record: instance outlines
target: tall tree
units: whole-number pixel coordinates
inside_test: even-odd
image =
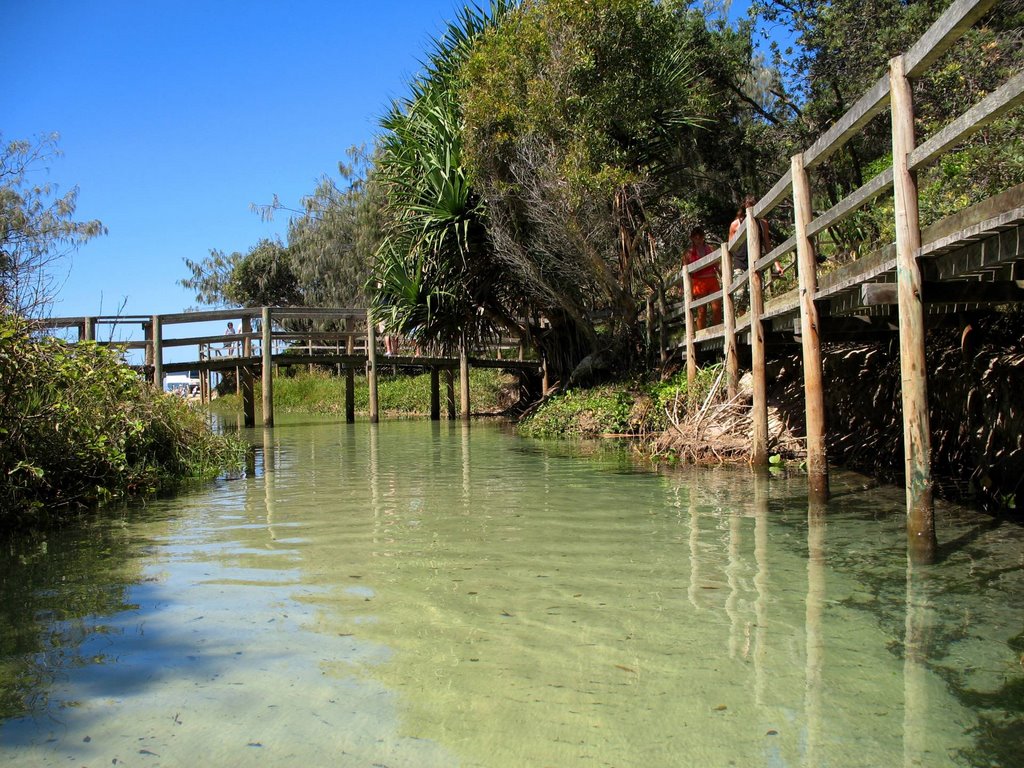
[[[46,164],[60,155],[57,133],[43,136],[33,141],[15,140],[4,144],[0,133],[0,309],[29,316],[44,313],[52,303],[58,286],[54,269],[59,261],[90,239],[107,233],[100,220],[74,221],[78,192],[77,186],[61,196],[53,183],[36,181],[46,170]]]

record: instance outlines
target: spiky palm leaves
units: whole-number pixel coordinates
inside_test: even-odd
[[[382,122],[383,134],[376,173],[387,195],[384,210],[387,221],[385,236],[378,251],[369,289],[374,315],[392,329],[421,342],[434,342],[450,348],[459,342],[488,332],[491,318],[501,313],[500,273],[490,256],[484,221],[484,204],[471,188],[462,159],[462,141],[455,75],[476,37],[505,14],[512,4],[499,0],[486,13],[477,6],[467,6],[436,41],[422,78],[413,84],[411,97],[394,103]]]

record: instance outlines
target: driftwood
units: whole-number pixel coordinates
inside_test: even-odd
[[[723,399],[722,374],[720,374],[699,408],[680,408],[680,398],[666,412],[671,426],[654,442],[654,455],[674,454],[684,461],[702,464],[748,461],[751,453],[751,392],[744,388],[733,398]],[[776,408],[769,406],[768,421],[768,440],[769,452],[790,459],[804,458],[805,453],[805,441],[793,434]]]

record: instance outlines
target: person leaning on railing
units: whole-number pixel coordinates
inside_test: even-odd
[[[721,285],[717,266],[710,265],[691,274],[692,298],[697,299],[719,291]],[[703,228],[698,226],[692,229],[690,234],[691,246],[685,256],[683,268],[711,254],[715,250],[705,242],[705,233]],[[707,311],[708,305],[704,304],[697,308],[696,327],[699,330],[707,327]],[[712,324],[717,326],[721,321],[721,301],[715,301],[710,304],[712,311]]]

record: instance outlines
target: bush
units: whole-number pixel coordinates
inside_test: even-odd
[[[88,341],[72,345],[54,338],[33,335],[27,323],[14,315],[1,315],[0,320],[0,526],[28,517],[41,518],[127,496],[150,493],[170,488],[185,478],[212,476],[241,457],[241,444],[212,433],[205,416],[180,398],[165,395],[146,384],[110,350]]]

